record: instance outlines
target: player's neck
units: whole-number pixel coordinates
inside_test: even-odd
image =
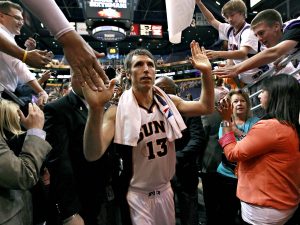
[[[147,92],[145,92],[133,91],[133,92],[139,105],[147,109],[148,109],[152,106],[153,102],[153,93],[152,89]]]

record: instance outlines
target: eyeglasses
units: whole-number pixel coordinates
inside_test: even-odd
[[[24,19],[21,17],[14,15],[12,15],[5,13],[2,12],[2,14],[12,17],[19,22],[24,23]]]

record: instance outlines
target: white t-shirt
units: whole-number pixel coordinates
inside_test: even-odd
[[[225,23],[221,23],[218,30],[219,32],[219,38],[222,40],[228,40],[228,51],[238,50],[242,47],[250,47],[251,49],[250,48],[249,54],[256,54],[258,49],[258,40],[251,29],[250,28],[246,28],[246,26],[251,26],[247,23],[246,22],[244,26],[235,36],[233,30],[229,33],[229,37],[227,37],[228,32],[229,30],[232,26],[229,24]],[[260,71],[258,68],[256,68],[244,72],[240,74],[239,75],[239,79],[243,82],[247,84],[251,83],[255,80],[251,77]],[[246,59],[233,59],[233,63],[236,64],[240,63],[247,59],[248,57],[244,58]]]
[[[4,53],[0,51],[0,82],[9,90],[13,92],[14,92],[18,84],[18,83],[23,84],[27,83],[30,81],[35,79],[35,76],[31,73],[26,65],[20,60]],[[17,45],[14,39],[14,35],[12,35],[1,23],[0,25],[0,34],[4,36],[10,41],[14,44]]]

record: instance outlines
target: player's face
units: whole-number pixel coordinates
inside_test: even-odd
[[[278,25],[276,24],[272,26],[270,26],[266,23],[264,22],[262,22],[258,24],[253,28],[253,31],[256,36],[260,42],[268,48],[275,46],[279,41],[279,38],[278,31],[280,32]]]
[[[14,35],[19,35],[20,33],[20,31],[24,23],[23,17],[21,11],[17,10],[19,9],[11,8],[9,12],[7,13],[0,13],[1,19],[1,23]]]
[[[141,91],[145,91],[152,87],[154,83],[155,79],[155,64],[153,60],[146,55],[134,55],[132,58],[131,67],[129,77],[131,80],[133,88],[135,88]]]

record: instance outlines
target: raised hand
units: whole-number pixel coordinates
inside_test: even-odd
[[[117,80],[113,79],[109,82],[108,86],[107,84],[106,86],[102,80],[100,82],[100,88],[103,90],[100,92],[92,90],[89,86],[86,85],[83,87],[82,88],[85,99],[89,105],[91,111],[92,110],[102,109],[107,102],[111,99],[114,93],[114,86],[116,81]]]
[[[231,120],[232,112],[233,114],[233,109],[230,99],[225,97],[226,98],[221,99],[217,107],[217,111],[219,112],[221,117],[222,117],[222,120],[230,121]]]
[[[28,115],[29,116],[25,117],[21,110],[18,110],[18,113],[20,117],[20,121],[25,128],[28,129],[34,128],[43,129],[44,123],[44,114],[42,110],[34,103],[29,103],[28,108]]]
[[[200,70],[201,72],[206,74],[207,73],[211,71],[211,63],[210,63],[208,58],[206,55],[204,47],[200,48],[199,43],[193,40],[190,45],[192,56],[190,59],[191,62],[194,68]]]

